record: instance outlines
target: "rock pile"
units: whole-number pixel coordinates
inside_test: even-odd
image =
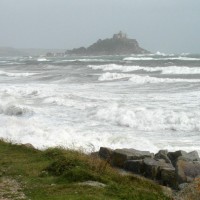
[[[154,154],[148,151],[141,151],[133,149],[118,149],[114,150],[105,147],[101,147],[99,151],[99,156],[104,159],[108,161],[112,166],[121,168],[128,171],[144,176],[151,179],[156,180],[161,184],[170,187],[174,189],[179,189],[182,184],[191,182],[200,175],[200,159],[198,153],[195,151],[188,153],[182,150],[173,152],[169,152],[166,150],[160,150],[158,153]]]

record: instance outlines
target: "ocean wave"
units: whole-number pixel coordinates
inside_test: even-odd
[[[37,60],[38,62],[42,62],[49,61],[48,59],[44,58],[38,58]]]
[[[91,59],[93,58],[89,59],[90,58],[86,59],[87,58],[83,59],[76,59],[76,61],[85,62],[93,62],[91,61],[98,62],[102,62],[106,60],[103,59],[95,59],[97,58]]]
[[[25,107],[13,105],[9,105],[9,104],[7,105],[0,105],[0,114],[4,114],[10,116],[21,116],[29,114],[27,115],[29,115],[33,113],[32,110],[29,109]]]
[[[137,60],[135,61],[140,60],[154,60],[154,58],[150,57],[129,57],[122,59],[125,61],[132,61]]]
[[[163,74],[200,74],[200,67],[194,67],[178,66],[169,66],[167,67],[136,67],[138,68],[133,67],[132,70],[132,71],[137,70],[142,70],[148,72],[156,72],[160,71],[162,75]]]
[[[136,84],[140,84],[153,83],[168,83],[183,82],[200,82],[200,80],[196,79],[180,79],[164,78],[160,78],[148,76],[132,75],[130,79],[128,80]]]
[[[167,78],[163,78],[153,77],[145,75],[128,74],[118,73],[113,73],[107,72],[105,73],[104,73],[100,76],[99,76],[98,80],[101,81],[109,81],[122,79],[126,78],[130,78],[128,80],[136,84],[156,83],[167,83],[184,82],[200,82],[200,80],[198,79],[179,79]]]
[[[100,81],[105,81],[114,80],[126,78],[131,77],[131,74],[125,74],[113,73],[107,72],[103,74],[97,79]]]
[[[58,60],[53,63],[59,63],[74,62],[105,62],[110,60],[101,59],[91,58],[90,59],[88,58],[89,59],[85,58],[82,58],[78,59],[70,59]]]
[[[200,59],[198,58],[186,57],[180,56],[178,57],[164,57],[160,58],[152,57],[127,57],[122,60],[127,61],[138,61],[143,60],[143,61],[147,60],[145,61],[156,60],[175,60],[190,61],[199,61]]]
[[[117,71],[127,72],[139,70],[142,68],[139,66],[127,66],[123,65],[111,64],[107,64],[105,65],[88,65],[88,67],[93,69],[96,70],[101,69],[103,71],[112,71],[116,70]]]
[[[150,109],[143,107],[137,107],[133,108],[122,106],[117,105],[119,104],[114,104],[107,107],[97,109],[95,116],[97,119],[109,122],[114,123],[119,126],[123,126],[132,128],[143,131],[156,131],[161,130],[184,131],[200,131],[200,111],[178,111],[174,110],[156,109]]]
[[[15,73],[11,72],[13,73],[10,72],[0,71],[0,75],[5,75],[11,77],[24,77],[36,75],[38,73],[31,73],[27,72],[19,73]]]
[[[180,66],[182,67],[176,66],[171,66],[167,67],[163,67],[145,68],[143,66],[143,70],[150,71],[161,71],[162,74],[200,74],[200,67],[192,67]]]
[[[167,58],[165,59],[168,60],[177,60],[190,61],[199,61],[200,59],[199,58],[185,57],[179,56],[181,57]]]
[[[103,71],[115,71],[128,72],[142,70],[148,72],[159,72],[159,70],[161,74],[200,74],[200,67],[195,67],[177,66],[159,67],[153,67],[135,66],[120,65],[114,64],[108,64],[106,65],[88,65],[88,67],[93,69],[96,70],[100,69]]]

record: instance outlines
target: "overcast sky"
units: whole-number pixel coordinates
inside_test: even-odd
[[[88,46],[100,38],[104,39],[110,37],[115,33],[121,30],[127,33],[129,37],[137,39],[141,46],[153,52],[159,51],[169,53],[180,53],[185,52],[200,53],[200,0],[0,0],[0,46],[10,46],[20,48],[58,48],[69,49],[81,46]]]

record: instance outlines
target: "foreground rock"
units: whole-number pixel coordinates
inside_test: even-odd
[[[192,182],[196,177],[200,176],[200,162],[194,161],[178,160],[176,164],[176,170],[177,174],[176,172],[177,178],[176,176],[178,183]]]
[[[83,185],[95,187],[101,188],[106,187],[106,185],[102,183],[95,181],[87,181],[83,182],[77,184],[79,185]]]
[[[112,164],[115,166],[120,167],[124,167],[125,163],[125,161],[130,160],[139,160],[149,157],[151,157],[149,158],[153,157],[153,153],[152,155],[149,151],[140,151],[133,149],[117,149],[113,151],[112,156]]]
[[[137,174],[144,176],[153,180],[157,180],[160,184],[171,187],[171,188],[176,189],[180,188],[180,184],[189,183],[195,180],[200,174],[200,159],[198,153],[195,151],[187,153],[188,152],[182,151],[169,152],[166,150],[161,150],[155,155],[148,151],[141,151],[133,149],[118,149],[114,150],[105,147],[101,147],[99,151],[99,156],[109,162],[112,166],[120,168],[131,172]]]
[[[200,178],[196,178],[192,183],[188,184],[184,184],[184,186],[180,192],[175,196],[174,200],[199,200],[200,198]]]

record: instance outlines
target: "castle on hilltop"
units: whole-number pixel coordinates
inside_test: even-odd
[[[127,34],[122,32],[121,30],[118,34],[114,34],[113,37],[113,39],[127,39]]]
[[[83,47],[75,48],[71,50],[68,50],[66,51],[66,55],[81,55],[85,56],[92,55],[122,55],[139,54],[143,54],[148,53],[150,52],[140,47],[138,43],[135,39],[131,39],[127,37],[127,34],[120,31],[119,33],[115,34],[114,34],[112,38],[100,39],[99,40],[88,47]]]

